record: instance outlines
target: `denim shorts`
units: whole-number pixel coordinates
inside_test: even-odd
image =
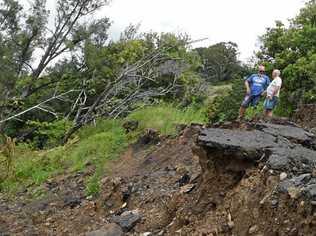
[[[265,111],[266,110],[271,110],[275,109],[276,105],[277,107],[278,101],[279,100],[277,96],[274,96],[271,100],[266,98],[264,104]]]
[[[260,100],[261,96],[262,95],[246,95],[243,101],[241,106],[245,108],[248,108],[250,106],[256,107],[258,104]]]

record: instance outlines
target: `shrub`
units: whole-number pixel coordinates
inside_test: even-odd
[[[32,140],[31,140],[35,147],[41,149],[48,149],[59,145],[67,129],[68,130],[71,126],[71,122],[68,121],[64,119],[62,120],[58,120],[54,122],[47,122],[29,121],[28,124],[30,128],[35,129],[35,131],[32,135]]]
[[[245,92],[243,80],[239,79],[235,79],[234,81],[233,79],[232,89],[230,90],[223,91],[222,95],[216,97],[209,103],[208,108],[208,112],[209,120],[212,122],[217,122],[222,121],[233,120],[237,118],[238,116],[238,112]]]

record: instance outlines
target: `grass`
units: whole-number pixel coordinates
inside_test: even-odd
[[[127,119],[139,121],[141,130],[148,129],[146,128],[151,128],[155,129],[164,135],[176,135],[176,126],[179,124],[202,123],[207,122],[206,112],[206,108],[197,108],[193,106],[185,109],[178,108],[175,106],[169,104],[160,105],[151,107],[145,107],[131,114]]]
[[[210,85],[207,92],[208,96],[207,102],[211,102],[215,98],[218,96],[221,96],[232,90],[232,84],[228,84],[226,83],[224,84],[214,85]]]
[[[104,173],[108,162],[120,156],[125,151],[129,144],[133,143],[138,136],[147,128],[152,128],[157,130],[164,135],[176,135],[176,124],[202,123],[206,121],[206,113],[204,108],[190,107],[185,109],[181,109],[175,106],[167,104],[163,104],[150,107],[145,107],[136,111],[126,118],[128,120],[137,120],[141,124],[138,130],[130,134],[126,134],[121,124],[126,120],[99,120],[96,126],[92,125],[82,128],[74,138],[65,146],[60,146],[47,150],[33,150],[28,144],[21,144],[17,145],[13,159],[13,164],[12,172],[8,178],[0,182],[0,192],[4,193],[12,197],[18,192],[26,189],[30,190],[32,197],[39,197],[42,193],[40,187],[46,180],[55,176],[67,173],[74,173],[84,170],[88,164],[93,164],[96,169],[94,175],[86,178],[86,195],[96,195],[100,190],[100,180]]]
[[[79,141],[73,145],[57,147],[49,150],[35,151],[30,148],[26,145],[18,145],[16,149],[14,160],[14,173],[8,178],[0,183],[0,190],[12,195],[30,186],[36,187],[40,185],[48,179],[56,175],[68,172],[76,172],[84,170],[87,164],[90,163],[96,166],[96,170],[95,174],[91,179],[99,177],[107,161],[117,157],[128,145],[128,141],[120,121],[101,120],[96,127],[90,126],[83,129],[78,135]],[[87,195],[97,192],[90,186],[90,181],[87,179]]]

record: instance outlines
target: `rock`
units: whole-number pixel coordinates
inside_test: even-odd
[[[187,173],[183,175],[177,182],[179,185],[181,187],[189,183],[190,181],[190,177]]]
[[[181,186],[180,193],[189,193],[195,188],[195,184],[187,184],[189,185],[186,185],[182,187]]]
[[[288,189],[288,192],[289,196],[293,199],[297,199],[299,198],[301,194],[301,190],[299,188],[291,187]]]
[[[283,224],[284,223],[285,224],[289,224],[290,222],[290,220],[284,220]]]
[[[306,145],[310,144],[313,142],[313,138],[315,138],[314,134],[310,133],[303,129],[298,127],[286,125],[282,125],[267,123],[258,123],[260,124],[256,124],[256,128],[264,132],[272,135],[276,137],[281,136],[295,143],[298,143]]]
[[[257,232],[258,231],[258,227],[259,226],[255,225],[251,227],[250,227],[248,232],[249,234],[253,234]]]
[[[150,232],[144,232],[146,233],[142,233],[141,236],[149,236],[153,234]]]
[[[123,236],[124,234],[120,226],[119,226],[116,224],[113,223],[105,225],[102,229],[91,232],[84,234],[87,236]]]
[[[186,166],[182,165],[177,165],[175,168],[175,169],[177,173],[177,174],[182,175],[188,175],[188,168]]]
[[[129,231],[141,220],[141,216],[139,212],[136,210],[132,211],[127,211],[118,216],[114,216],[112,217],[112,221],[120,225],[123,229],[123,230],[128,232]]]
[[[235,228],[233,227],[235,226],[233,221],[229,221],[231,222],[228,222],[228,227],[231,229]]]
[[[262,161],[267,159],[267,165],[269,169],[283,171],[292,172],[296,168],[296,172],[305,173],[311,173],[315,165],[316,167],[316,151],[309,147],[315,142],[316,139],[314,135],[301,128],[290,126],[267,124],[262,123],[256,126],[255,127],[259,130],[232,130],[217,128],[210,128],[202,130],[198,138],[197,143],[200,147],[204,147],[213,152],[215,156],[223,157],[230,156],[234,158],[245,159],[251,162]]]
[[[210,129],[204,129],[198,138],[198,145],[206,147],[224,155],[232,155],[236,158],[245,158],[249,160],[255,161],[260,159],[264,153],[264,150],[276,145],[274,141],[277,139],[273,136],[257,130],[253,131],[228,130],[224,129],[216,129],[212,128]]]
[[[267,164],[269,168],[276,170],[291,172],[295,169],[297,170],[294,172],[305,173],[311,173],[313,168],[316,164],[316,151],[306,148],[300,145],[294,145],[293,147],[289,147],[286,143],[281,143],[282,147],[276,147],[270,148],[271,154],[268,160]]]
[[[297,188],[303,186],[304,186],[310,182],[311,180],[311,174],[304,174],[302,175],[296,176],[292,178],[288,179],[285,180],[280,183],[279,186],[280,191],[286,193],[288,192],[289,188],[293,187]]]
[[[196,183],[198,179],[201,175],[201,173],[195,173],[191,176],[190,183]]]
[[[273,200],[271,201],[271,205],[274,209],[275,208],[278,206],[278,200]]]
[[[292,228],[294,229],[291,229],[289,236],[297,236],[298,234],[298,229],[296,228]]]
[[[137,143],[138,145],[142,145],[157,144],[160,142],[160,135],[158,131],[154,129],[148,129],[144,132],[146,133],[140,137]]]
[[[316,182],[315,184],[311,184],[306,186],[303,190],[310,199],[315,200],[316,200]]]
[[[178,229],[180,230],[175,231],[176,233],[181,234],[182,230],[183,229]]]
[[[283,171],[280,175],[280,180],[282,181],[286,179],[287,178],[287,174],[284,172]]]
[[[64,207],[69,207],[73,209],[74,208],[81,204],[81,199],[78,197],[70,196],[66,196],[64,199]]]

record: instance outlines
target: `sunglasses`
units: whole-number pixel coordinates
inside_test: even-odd
[[[266,72],[264,71],[259,71],[259,73],[263,74],[264,73]]]

